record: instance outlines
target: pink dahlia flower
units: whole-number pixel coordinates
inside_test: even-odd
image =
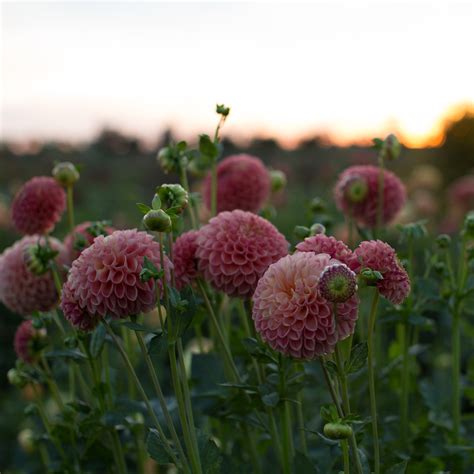
[[[395,250],[388,244],[379,240],[363,241],[354,252],[362,268],[368,268],[372,270],[380,272],[383,278],[377,284],[377,288],[382,295],[394,304],[401,304],[406,298],[410,291],[410,281],[407,273],[398,260]]]
[[[348,215],[352,215],[359,224],[369,227],[376,226],[378,199],[378,182],[380,169],[375,166],[363,165],[365,166],[353,166],[348,168],[340,175],[335,187],[335,197],[338,208]],[[406,200],[406,191],[403,184],[396,175],[389,171],[384,170],[384,175],[382,221],[383,225],[391,222],[404,205]]]
[[[52,275],[49,271],[41,275],[35,275],[28,269],[26,256],[28,248],[33,245],[37,245],[39,241],[45,239],[40,236],[25,236],[11,247],[7,248],[0,256],[0,300],[12,311],[25,316],[30,314],[35,311],[48,311],[55,307],[58,301],[58,296]],[[49,238],[49,244],[54,251],[62,252],[62,244],[57,240],[53,238]]]
[[[336,343],[353,333],[358,314],[358,297],[353,295],[343,303],[336,304],[338,317],[334,318],[333,309],[335,305],[324,299],[319,290],[319,279],[327,266],[337,262],[326,254],[316,254],[309,252],[298,252],[283,258],[271,265],[258,283],[253,299],[253,317],[256,329],[264,340],[275,350],[298,359],[310,360],[322,355],[333,352]]]
[[[31,320],[26,320],[18,327],[14,337],[14,348],[18,358],[28,363],[32,363],[36,358],[38,352],[42,347],[42,343],[46,336],[46,329],[36,329],[34,328]]]
[[[86,221],[76,226],[73,231],[66,236],[63,242],[64,248],[64,259],[67,264],[71,264],[82,252],[82,251],[90,246],[93,242],[96,236],[101,234],[96,233],[96,230],[104,235],[109,235],[114,232],[115,229],[109,226],[103,226],[99,229],[95,229],[93,222]]]
[[[359,265],[351,249],[343,242],[332,236],[328,236],[324,234],[318,234],[314,236],[306,238],[304,241],[297,244],[296,250],[302,252],[312,252],[316,254],[325,253],[330,255],[330,257],[336,259],[345,264],[352,270],[356,270]]]
[[[256,213],[260,210],[268,197],[270,192],[270,177],[268,172],[261,160],[249,155],[242,154],[229,157],[221,161],[217,168],[217,212],[228,211],[239,209]],[[211,207],[211,177],[209,174],[204,182],[203,196],[205,204],[209,210]]]
[[[190,283],[198,277],[198,267],[196,255],[198,231],[188,231],[179,236],[176,240],[173,246],[173,261],[176,284],[177,289],[179,290]]]
[[[15,227],[19,232],[29,235],[34,234],[44,234],[50,232],[61,218],[66,206],[66,197],[64,189],[58,184],[54,178],[40,176],[42,177],[34,177],[23,185],[18,192],[12,204],[12,220]]]
[[[156,303],[155,280],[141,281],[140,276],[145,256],[158,268],[160,268],[160,246],[149,234],[135,230],[119,230],[106,237],[101,235],[96,237],[92,245],[83,251],[73,263],[63,290],[61,306],[66,318],[76,327],[83,330],[90,330],[97,324],[100,319],[108,315],[114,318],[124,318],[128,316],[150,311]],[[168,280],[172,263],[165,257],[165,273]]]
[[[288,253],[288,243],[283,235],[268,221],[252,213],[239,210],[235,210],[231,212],[223,212],[211,219],[209,223],[200,230],[197,239],[198,247],[196,253],[198,260],[198,269],[214,287],[230,296],[248,298],[252,296],[259,279],[271,264],[277,261]]]

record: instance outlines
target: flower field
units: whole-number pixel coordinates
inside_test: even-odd
[[[139,160],[125,164],[121,138],[110,134],[102,141],[117,151],[117,160],[104,158],[100,167],[123,173],[120,184],[111,182],[109,174],[91,173],[66,149],[49,153],[36,176],[25,177],[32,162],[16,153],[8,173],[12,192],[0,195],[6,218],[1,223],[12,239],[2,238],[0,260],[0,312],[4,322],[3,359],[8,382],[2,392],[0,425],[5,434],[0,459],[1,472],[234,474],[241,473],[472,473],[474,460],[474,176],[463,171],[449,177],[449,187],[443,190],[443,160],[428,159],[414,167],[395,135],[373,139],[373,146],[351,159],[328,163],[325,147],[318,148],[318,165],[307,159],[268,161],[276,153],[271,143],[262,143],[262,155],[233,150],[225,139],[225,121],[233,119],[228,107],[217,105],[217,128],[209,135],[200,135],[194,144],[171,140],[146,157],[156,171],[143,171]],[[317,173],[318,189],[303,184]],[[88,153],[97,164],[101,145]],[[140,172],[147,185],[136,186]]]

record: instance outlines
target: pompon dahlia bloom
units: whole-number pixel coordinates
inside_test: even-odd
[[[364,165],[362,166],[353,166],[348,168],[342,172],[336,184],[334,193],[338,208],[348,215],[352,215],[357,222],[368,227],[373,227],[376,225],[378,200],[378,181],[380,169],[376,166]],[[388,224],[397,214],[403,206],[406,200],[406,191],[404,185],[396,175],[388,170],[384,170],[384,185],[382,217],[382,224]]]
[[[176,240],[173,246],[173,262],[176,285],[177,289],[179,290],[190,283],[198,277],[198,267],[196,255],[198,231],[188,231],[179,236]]]
[[[103,226],[99,229],[93,228],[96,224],[93,222],[86,221],[76,226],[73,231],[68,234],[63,241],[64,249],[64,259],[66,263],[70,264],[81,254],[84,249],[89,247],[93,242],[99,231],[104,235],[109,235],[114,232],[115,228],[108,226]]]
[[[379,240],[374,240],[370,241],[365,241],[361,242],[354,252],[362,268],[368,268],[372,270],[380,272],[383,277],[376,285],[380,293],[386,298],[394,304],[401,304],[406,298],[410,291],[410,281],[407,273],[398,260],[395,250],[388,244]]]
[[[36,245],[45,239],[40,236],[25,236],[11,247],[7,248],[0,256],[0,300],[12,311],[25,316],[30,314],[35,311],[48,311],[55,307],[58,301],[58,296],[52,275],[49,271],[41,275],[35,275],[27,268],[27,251],[31,245]],[[57,239],[49,238],[48,241],[52,249],[62,253],[62,245]]]
[[[196,253],[198,260],[198,269],[214,287],[230,296],[248,298],[252,296],[259,279],[271,264],[288,254],[288,243],[283,235],[270,222],[255,214],[238,210],[230,212],[223,212],[212,218],[208,224],[200,229],[197,239],[198,247]]]
[[[46,332],[45,328],[39,329],[34,328],[31,320],[26,320],[20,324],[16,331],[14,338],[14,347],[17,357],[28,363],[32,363],[36,358],[38,351],[42,348],[42,343],[46,336]]]
[[[359,298],[355,294],[343,303],[336,304],[337,316],[335,321],[333,313],[334,304],[324,299],[319,290],[319,282],[321,275],[327,266],[338,262],[326,254],[316,254],[309,252],[298,252],[283,258],[271,265],[259,281],[253,297],[253,311],[252,315],[256,329],[264,340],[275,350],[298,359],[310,360],[322,355],[333,352],[336,343],[353,333],[358,314]]]
[[[152,278],[146,282],[140,280],[140,276],[145,256],[159,269],[160,267],[160,245],[154,241],[151,235],[134,229],[116,231],[106,237],[101,235],[96,237],[92,245],[83,251],[73,263],[63,290],[61,306],[66,318],[76,327],[85,331],[93,329],[102,318],[108,315],[114,318],[121,318],[149,311],[153,308],[156,302],[156,293],[155,282]],[[165,273],[168,280],[172,263],[165,257]]]
[[[60,219],[66,207],[66,195],[64,189],[58,184],[54,178],[41,176],[32,178],[22,186],[16,195],[12,205],[12,220],[15,227],[19,232],[29,235],[34,234],[44,234],[50,232]]]
[[[270,175],[260,159],[246,154],[239,154],[227,158],[221,161],[217,167],[217,212],[230,211],[237,209],[253,212],[258,212],[264,204],[270,193]],[[211,209],[211,177],[209,174],[204,181],[203,197],[206,207]]]
[[[319,234],[307,238],[296,245],[296,250],[300,252],[312,252],[316,254],[325,253],[331,257],[347,265],[350,269],[355,270],[359,267],[357,260],[349,247],[343,242],[332,236],[328,236],[324,234]]]

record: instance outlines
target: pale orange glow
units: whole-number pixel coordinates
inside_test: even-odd
[[[17,140],[35,139],[86,140],[106,125],[152,140],[168,126],[186,138],[201,132],[211,132],[215,124],[214,104],[222,101],[233,108],[225,132],[242,140],[258,135],[275,137],[286,146],[293,146],[302,138],[323,134],[339,144],[362,143],[391,132],[397,133],[405,144],[412,147],[435,146],[440,143],[440,131],[445,117],[461,106],[474,104],[474,65],[470,53],[474,40],[474,8],[472,2],[421,1],[401,2],[353,0],[299,5],[236,4],[102,3],[10,3],[2,5],[1,138]]]

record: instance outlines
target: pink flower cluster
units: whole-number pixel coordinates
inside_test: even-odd
[[[179,291],[198,277],[198,262],[196,257],[198,231],[188,231],[179,236],[176,240],[173,246],[173,261],[176,286]]]
[[[101,236],[96,237],[92,245],[83,251],[79,257],[73,263],[63,290],[61,306],[66,318],[76,327],[85,331],[93,329],[100,320],[107,315],[117,319],[150,311],[156,303],[157,295],[156,282],[152,279],[145,282],[139,279],[145,256],[159,269],[161,265],[160,246],[149,234],[135,230],[116,231],[107,237]],[[166,277],[169,282],[171,263],[166,256],[164,263]]]
[[[28,363],[32,363],[37,356],[35,348],[36,341],[45,337],[46,333],[45,329],[35,329],[31,320],[26,320],[18,327],[14,337],[14,348],[18,358]]]
[[[369,227],[375,227],[377,218],[377,209],[379,200],[378,193],[379,186],[378,184],[380,169],[379,167],[367,165],[349,167],[341,173],[335,187],[335,196],[337,207],[347,215],[352,217],[360,224]],[[404,185],[397,176],[388,170],[383,171],[384,180],[383,189],[382,224],[387,224],[391,222],[402,208],[406,200],[406,191]]]
[[[277,261],[288,253],[288,243],[283,235],[268,221],[252,213],[239,210],[235,210],[231,212],[223,212],[211,219],[209,223],[200,230],[197,239],[197,247],[198,268],[204,276],[214,287],[230,296],[249,298],[254,292],[258,281],[272,263]]]
[[[60,219],[66,207],[66,195],[64,190],[53,178],[40,176],[41,177],[34,177],[23,185],[18,192],[12,204],[12,220],[15,227],[19,232],[29,235],[34,234],[44,234],[50,232],[55,226]]]
[[[40,236],[25,236],[11,247],[7,248],[0,256],[0,300],[12,311],[22,315],[28,315],[35,311],[48,311],[55,307],[58,301],[58,296],[52,274],[49,271],[42,275],[36,275],[30,272],[26,264],[25,259],[26,250],[32,245],[35,245],[44,238]],[[57,240],[53,238],[49,238],[49,244],[54,251],[62,252],[62,244]],[[62,263],[58,260],[58,264]]]
[[[253,299],[253,317],[256,328],[263,340],[269,344],[273,349],[298,359],[313,359],[319,356],[333,352],[336,343],[353,332],[358,315],[358,298],[355,294],[345,302],[337,304],[337,315],[335,319],[333,312],[334,305],[323,298],[319,291],[318,286],[321,275],[328,266],[333,262],[328,254],[315,254],[311,252],[298,252],[290,256],[287,256],[272,264],[258,283]]]
[[[268,197],[270,192],[270,175],[260,159],[249,155],[241,154],[239,155],[231,156],[221,161],[217,167],[217,212],[228,211],[239,209],[256,213],[260,210]],[[211,176],[209,175],[204,182],[203,195],[204,201],[208,209],[211,209]]]

